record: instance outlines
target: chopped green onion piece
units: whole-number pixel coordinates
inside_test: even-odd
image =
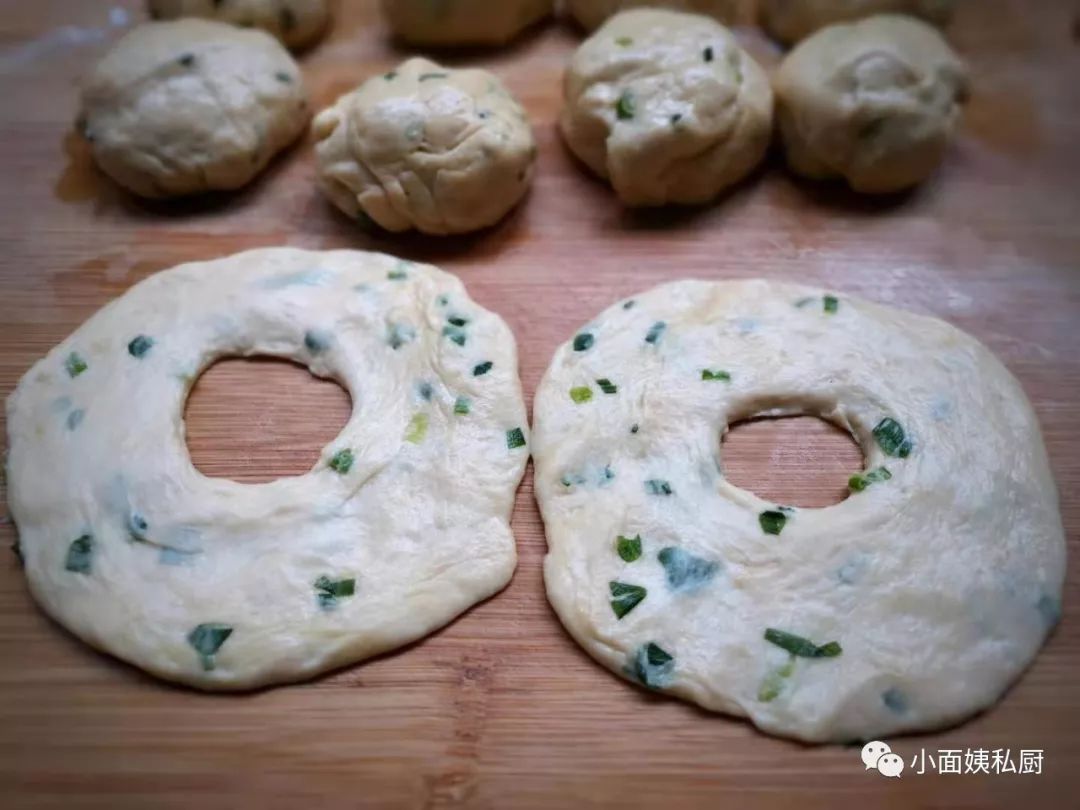
[[[757,699],[762,702],[769,702],[773,700],[780,694],[787,680],[794,672],[796,658],[793,654],[786,663],[770,672],[763,680],[759,688]]]
[[[92,565],[93,541],[92,536],[87,534],[79,537],[70,544],[65,562],[65,570],[82,574],[90,574]]]
[[[318,331],[310,330],[305,333],[304,340],[304,344],[308,351],[313,354],[318,354],[326,350],[329,347],[330,339],[328,334]]]
[[[398,281],[407,279],[408,275],[406,271],[402,268],[398,268],[387,272],[387,280]]]
[[[492,368],[494,364],[490,361],[486,361],[475,366],[473,370],[473,376],[482,376],[488,373]]]
[[[444,327],[442,334],[453,342],[460,346],[465,346],[467,340],[467,336],[464,330],[460,327],[452,325],[448,325]]]
[[[642,551],[642,541],[640,535],[631,538],[619,535],[616,541],[616,550],[620,558],[626,562],[633,562],[640,558]]]
[[[839,642],[833,641],[820,646],[805,638],[794,634],[772,628],[766,628],[764,635],[765,640],[778,646],[795,656],[810,658],[837,657],[843,652]]]
[[[624,302],[622,306],[623,310],[631,310],[636,304],[636,302],[633,298]]]
[[[903,458],[908,457],[913,447],[912,442],[908,439],[902,426],[892,418],[886,417],[879,422],[877,426],[873,429],[872,434],[880,447],[888,456]]]
[[[633,39],[628,36],[620,36],[615,39],[616,44],[620,46],[625,47],[629,46],[633,44]]]
[[[187,641],[199,654],[204,670],[209,671],[214,669],[214,656],[233,632],[233,627],[218,623],[205,623],[199,625],[187,635]]]
[[[396,78],[398,74],[397,71],[391,70],[383,75],[383,78],[388,81],[390,81]]]
[[[701,373],[701,381],[720,381],[731,382],[731,375],[728,371],[720,370],[712,371],[714,370],[704,369]]]
[[[631,434],[637,434],[639,431],[639,425],[636,423],[632,425],[630,430]]]
[[[195,60],[194,54],[189,53],[185,53],[180,56],[177,61],[184,67],[190,67],[194,64]]]
[[[419,75],[418,81],[424,81],[448,78],[449,74],[444,72],[430,72]]]
[[[618,120],[629,120],[634,118],[636,111],[636,105],[633,93],[628,89],[622,92],[616,103],[616,109]]]
[[[647,592],[645,587],[614,581],[610,581],[609,586],[612,598],[610,604],[616,616],[619,621],[645,599]]]
[[[834,295],[825,295],[823,298],[823,306],[824,312],[831,314],[835,314],[838,310],[839,301]]]
[[[719,563],[701,558],[691,554],[678,547],[666,547],[659,552],[658,559],[665,570],[667,582],[673,590],[683,590],[688,591],[696,589],[710,580],[714,577],[719,568]]]
[[[417,389],[420,397],[425,401],[430,401],[433,394],[433,388],[431,384],[425,381],[419,384]]]
[[[798,308],[804,308],[813,302],[816,299],[812,297],[803,297],[794,302],[794,306]]]
[[[422,443],[427,433],[429,426],[429,417],[427,413],[423,412],[418,412],[413,415],[408,425],[404,435],[404,440],[411,443],[416,444]]]
[[[658,342],[666,329],[667,324],[663,321],[658,321],[651,326],[645,337],[645,342],[654,345]]]
[[[414,328],[407,324],[395,323],[388,326],[388,332],[387,341],[391,348],[395,350],[415,339],[416,334]]]
[[[656,479],[645,480],[645,487],[648,492],[653,495],[658,495],[669,496],[673,494],[673,489],[668,481]]]
[[[664,685],[669,681],[674,665],[674,657],[655,643],[651,642],[638,648],[632,661],[630,672],[636,679],[648,688],[658,688]]]
[[[84,359],[76,352],[71,352],[68,356],[65,362],[65,367],[70,377],[73,378],[77,377],[88,369],[88,365]]]
[[[449,324],[458,327],[465,327],[468,323],[468,319],[460,316],[451,316],[447,319]]]
[[[582,333],[575,336],[573,343],[573,349],[578,352],[585,351],[592,347],[594,343],[594,336],[590,333]]]
[[[864,490],[872,484],[884,481],[891,479],[892,475],[890,471],[885,467],[879,467],[879,468],[864,474],[857,474],[852,476],[849,480],[849,488],[855,492],[860,492]]]
[[[714,52],[712,46],[705,48],[703,52],[703,60],[708,63],[713,61],[714,57]]]
[[[576,387],[570,389],[569,393],[570,397],[575,403],[580,404],[590,401],[593,397],[593,393],[590,387],[584,386]]]
[[[455,400],[454,411],[455,414],[466,415],[470,413],[471,405],[471,401],[466,397],[460,396]]]
[[[317,598],[320,608],[329,609],[335,606],[338,599],[353,596],[355,592],[355,578],[350,578],[335,581],[324,575],[319,577],[314,583]]]
[[[607,378],[601,378],[596,380],[597,384],[604,393],[609,395],[616,394],[619,388]]]
[[[507,431],[506,436],[508,449],[516,449],[525,446],[526,442],[522,429],[519,427]]]
[[[783,511],[771,510],[763,511],[759,516],[759,522],[762,529],[766,534],[775,535],[779,535],[782,531],[787,520],[787,516]]]
[[[354,462],[354,454],[351,449],[347,448],[336,452],[328,463],[329,468],[342,475],[348,474]]]
[[[153,339],[144,335],[139,335],[129,342],[128,347],[129,354],[134,357],[139,358],[143,357],[152,347],[155,344]]]

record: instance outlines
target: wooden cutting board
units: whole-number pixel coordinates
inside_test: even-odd
[[[231,697],[208,696],[163,685],[78,643],[34,608],[14,557],[5,551],[15,535],[6,518],[0,532],[0,807],[474,807],[478,808],[663,807],[1077,807],[1080,784],[1080,613],[1075,562],[1080,519],[1080,7],[1074,2],[966,1],[950,34],[971,64],[975,86],[960,138],[939,175],[913,194],[891,200],[861,200],[835,186],[798,183],[775,161],[723,201],[704,210],[630,214],[571,160],[555,132],[562,68],[579,37],[569,26],[551,25],[500,52],[457,54],[451,64],[477,63],[497,71],[529,108],[540,144],[540,170],[532,195],[517,213],[488,233],[457,239],[373,238],[336,214],[314,190],[311,143],[298,145],[251,188],[230,198],[152,205],[135,202],[99,178],[71,131],[78,80],[128,20],[142,17],[138,1],[37,0],[3,5],[0,38],[0,396],[9,393],[29,365],[107,301],[157,269],[262,245],[378,249],[437,263],[461,275],[476,300],[506,317],[519,340],[524,386],[530,397],[556,346],[607,303],[668,279],[765,277],[809,282],[948,319],[985,341],[1022,381],[1040,417],[1061,492],[1072,561],[1062,624],[1029,671],[996,708],[951,732],[891,740],[910,768],[893,781],[863,770],[857,748],[809,747],[764,736],[748,725],[642,692],[596,665],[570,641],[545,601],[541,573],[544,539],[528,475],[513,515],[521,562],[511,586],[434,636],[395,654],[302,685]],[[189,404],[189,430],[194,461],[207,473],[257,481],[306,470],[347,417],[344,392],[283,364],[234,362],[208,372]],[[728,448],[739,483],[806,506],[837,500],[859,454],[828,429],[790,422],[738,430]],[[329,38],[301,59],[317,108],[404,56],[388,44],[373,2],[349,1]],[[1042,775],[917,775],[911,758],[941,749],[1043,749]],[[755,54],[774,61],[773,48],[750,32]]]

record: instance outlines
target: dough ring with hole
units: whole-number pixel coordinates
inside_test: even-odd
[[[503,320],[472,302],[461,282],[444,271],[378,254],[267,249],[168,270],[150,277],[100,311],[27,372],[8,402],[10,502],[31,591],[45,611],[85,641],[161,677],[208,689],[246,688],[300,679],[401,646],[433,631],[507,584],[517,561],[508,519],[528,455],[526,418],[513,337]],[[269,355],[293,360],[344,385],[353,397],[353,415],[310,473],[256,486],[203,476],[193,467],[185,444],[183,414],[186,395],[200,372],[220,357]]]
[[[713,710],[747,717],[767,732],[814,741],[866,739],[954,723],[992,704],[1032,660],[1059,613],[1066,550],[1056,491],[1035,416],[1018,383],[981,343],[944,322],[817,290],[761,281],[723,282],[679,281],[606,309],[558,351],[537,393],[534,414],[535,484],[549,543],[544,572],[548,597],[568,631],[595,659],[626,677]],[[724,480],[719,441],[727,426],[748,416],[814,414],[848,429],[863,447],[866,463],[846,500],[824,509],[797,509],[764,501]]]

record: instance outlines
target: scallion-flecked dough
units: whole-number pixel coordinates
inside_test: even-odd
[[[243,27],[254,27],[267,31],[291,48],[300,48],[310,45],[320,37],[326,29],[330,17],[327,0],[148,0],[149,12],[154,19],[175,19],[183,17],[199,17],[232,24]]]
[[[494,75],[481,69],[449,69],[423,58],[412,58],[384,75],[373,77],[317,115],[313,124],[319,168],[318,185],[335,205],[351,217],[367,216],[382,228],[396,232],[414,229],[430,234],[443,235],[470,232],[496,224],[523,198],[532,180],[538,150],[525,111]]]
[[[78,126],[90,145],[97,165],[118,184],[143,197],[162,198],[241,188],[263,170],[270,160],[303,132],[309,117],[306,92],[299,68],[283,46],[266,33],[200,19],[143,24],[125,35],[92,71],[84,84]]]
[[[507,42],[538,21],[551,15],[554,5],[553,0],[426,0],[382,0],[382,7],[393,33],[410,44],[434,46],[499,45]]]
[[[207,689],[235,689],[296,680],[404,645],[438,628],[508,583],[517,560],[509,520],[514,494],[526,464],[528,430],[512,334],[502,319],[472,303],[459,279],[433,268],[378,254],[267,249],[177,268],[151,276],[97,313],[28,372],[7,402],[9,500],[32,594],[46,612],[86,642],[159,676]],[[184,440],[183,405],[195,378],[216,359],[232,355],[274,355],[304,364],[315,374],[336,379],[351,392],[354,413],[307,475],[252,486],[202,475],[192,465]],[[221,626],[231,630],[218,649],[205,654],[222,636]]]
[[[945,25],[950,18],[955,4],[955,0],[761,0],[759,11],[762,25],[771,35],[784,42],[791,43],[799,41],[825,26],[843,22],[850,22],[876,14],[891,13],[912,15],[938,25]]]
[[[567,0],[566,8],[570,15],[587,31],[593,31],[610,17],[621,11],[646,6],[656,8],[665,8],[710,16],[724,23],[734,22],[741,0]]]
[[[709,17],[664,10],[642,9],[617,13],[577,50],[566,72],[561,129],[568,146],[594,173],[610,181],[621,200],[629,206],[653,206],[671,203],[694,204],[707,202],[746,176],[764,157],[771,137],[773,97],[766,75],[726,28]]]
[[[936,29],[914,18],[897,15],[879,15],[851,24],[838,24],[824,28],[799,44],[784,60],[774,78],[780,129],[788,163],[795,172],[813,179],[844,178],[855,191],[866,193],[889,193],[903,190],[924,181],[940,164],[959,123],[962,102],[966,96],[967,77],[965,67]]]
[[[864,740],[955,723],[994,703],[1032,660],[1058,615],[1065,568],[1064,536],[1055,487],[1035,416],[1017,381],[982,344],[942,321],[800,286],[757,281],[725,282],[683,281],[659,287],[603,311],[559,349],[538,390],[534,411],[535,485],[550,548],[543,567],[548,597],[566,628],[589,653],[608,668],[715,711],[746,716],[767,732],[814,741]],[[780,509],[724,479],[721,437],[730,424],[756,414],[816,414],[850,430],[863,447],[868,475],[842,503],[822,509]],[[821,657],[793,657],[763,636],[769,627],[807,639]],[[641,539],[641,555],[630,563],[620,554],[617,537]],[[888,418],[905,434],[888,428],[880,441],[873,433]]]

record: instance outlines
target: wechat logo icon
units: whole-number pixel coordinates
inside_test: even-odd
[[[888,744],[880,741],[871,741],[864,745],[861,752],[861,758],[866,770],[874,769],[884,776],[891,778],[899,778],[904,768],[904,761],[899,755],[892,753]]]

